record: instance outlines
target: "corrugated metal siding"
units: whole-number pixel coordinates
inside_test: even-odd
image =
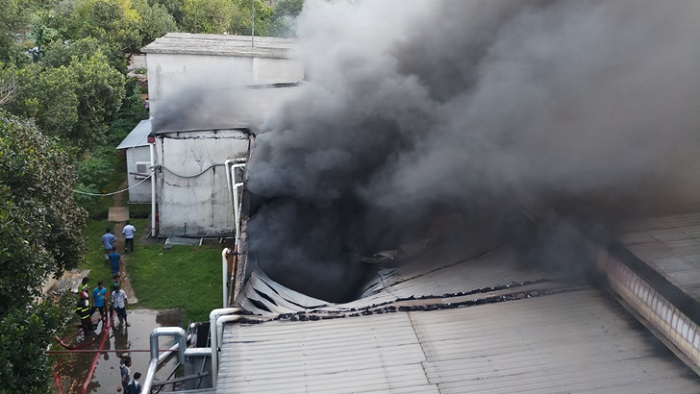
[[[244,392],[324,393],[341,392],[366,393],[370,392],[511,393],[612,393],[700,393],[700,380],[619,306],[605,295],[593,289],[584,290],[529,299],[440,311],[399,313],[307,322],[271,322],[255,325],[227,325],[222,352],[219,393]]]

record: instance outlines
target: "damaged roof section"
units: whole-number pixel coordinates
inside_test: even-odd
[[[280,314],[292,314],[300,312],[337,312],[341,313],[372,309],[377,306],[410,299],[433,299],[435,303],[450,302],[442,299],[447,299],[474,294],[486,296],[490,293],[510,288],[514,291],[520,286],[538,283],[543,287],[545,282],[554,287],[562,286],[549,280],[549,274],[540,267],[524,265],[517,255],[514,245],[510,245],[473,259],[465,260],[458,254],[439,257],[446,264],[435,266],[411,265],[380,270],[375,278],[366,284],[360,297],[354,301],[342,304],[332,304],[302,294],[277,283],[258,270],[254,272],[239,296],[238,301],[243,308],[256,314],[267,317],[274,317]]]
[[[606,292],[590,284],[560,280],[552,270],[535,264],[524,264],[520,241],[474,257],[456,251],[434,249],[421,258],[432,260],[433,264],[411,264],[379,270],[377,276],[365,285],[358,300],[343,304],[332,304],[300,294],[277,283],[256,270],[238,297],[239,304],[254,314],[225,327],[217,392],[263,392],[444,393],[483,392],[487,393],[636,392],[696,393],[700,387],[698,376]]]
[[[425,264],[408,264],[378,270],[377,276],[366,284],[357,300],[342,304],[332,304],[300,294],[255,271],[238,298],[239,304],[252,313],[238,323],[225,326],[217,392],[274,392],[297,393],[327,392],[380,393],[390,392],[413,393],[563,393],[657,392],[698,393],[700,382],[694,368],[689,366],[663,343],[605,289],[589,282],[564,280],[550,265],[525,264],[521,239],[482,254],[470,255],[437,247],[422,255]],[[695,246],[696,216],[662,219],[676,224],[654,230],[640,221],[643,231],[629,225],[622,241],[638,255],[660,248],[644,248],[654,238],[664,238],[667,244],[657,258],[678,247],[689,262],[695,254]],[[588,249],[596,265],[609,252],[581,234],[582,249]],[[394,255],[383,253],[372,257],[387,262]]]

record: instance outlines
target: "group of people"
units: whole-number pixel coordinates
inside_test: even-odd
[[[88,285],[89,277],[84,277],[78,288],[79,299],[76,306],[76,312],[80,318],[82,327],[86,335],[93,330],[92,316],[96,310],[100,312],[101,319],[105,322],[116,314],[120,324],[130,325],[127,320],[126,309],[128,305],[128,298],[125,291],[121,287],[120,276],[121,278],[122,259],[116,248],[116,237],[111,233],[111,229],[107,228],[101,240],[105,253],[105,261],[111,268],[113,281],[110,294],[110,312],[108,317],[106,310],[106,298],[108,294],[107,290],[100,280],[92,292],[92,305],[91,305]],[[124,238],[124,254],[133,253],[134,247],[134,236],[137,230],[128,220],[122,231]]]
[[[103,285],[103,281],[98,281],[97,287],[92,290],[92,305],[90,305],[90,296],[88,292],[89,281],[89,277],[84,277],[78,287],[78,291],[80,296],[76,308],[76,313],[79,315],[84,333],[87,334],[94,329],[92,319],[92,315],[97,311],[99,311],[102,321],[105,322],[116,314],[121,325],[125,323],[128,328],[130,325],[127,320],[126,309],[128,302],[128,298],[125,292],[121,287],[118,274],[113,276],[112,291],[109,293],[110,297],[110,312],[107,316],[106,305],[106,298],[108,294],[107,290]]]
[[[106,228],[106,232],[101,239],[104,249],[105,259],[111,266],[113,276],[114,274],[120,274],[122,263],[121,255],[117,252],[116,243],[116,237],[111,232],[111,228]],[[124,254],[133,253],[134,249],[134,237],[136,229],[128,220],[122,230],[122,233],[124,237]]]
[[[133,378],[130,376],[131,358],[129,357],[124,357],[121,362],[120,369],[121,383],[123,390],[124,394],[141,394],[142,390],[142,386],[138,380],[143,376],[138,372],[134,373]]]

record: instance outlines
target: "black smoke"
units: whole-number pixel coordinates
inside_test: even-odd
[[[307,1],[297,23],[308,79],[297,95],[272,114],[257,139],[247,188],[263,201],[249,225],[250,253],[273,279],[310,295],[334,301],[349,299],[366,272],[356,257],[425,237],[435,217],[455,213],[468,231],[462,242],[480,244],[511,228],[513,213],[535,206],[583,219],[602,220],[663,203],[671,205],[699,196],[700,100],[700,1],[615,0],[525,1],[521,0],[397,1]]]

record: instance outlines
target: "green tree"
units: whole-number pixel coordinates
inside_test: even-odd
[[[18,84],[16,99],[6,107],[14,114],[35,119],[37,125],[45,134],[58,137],[67,144],[85,149],[93,147],[105,141],[109,124],[114,118],[121,105],[121,101],[124,95],[124,76],[110,65],[105,55],[99,51],[92,55],[84,55],[80,58],[74,56],[67,66],[41,68],[37,65],[30,65],[20,69],[14,69]]]
[[[280,0],[275,7],[270,17],[269,35],[274,36],[279,36],[288,37],[294,35],[294,20],[302,10],[304,1],[302,0]]]
[[[99,52],[91,56],[84,55],[82,59],[74,58],[69,67],[75,72],[77,83],[75,92],[78,99],[78,120],[71,139],[76,146],[91,147],[105,141],[108,124],[112,121],[119,110],[125,93],[125,77],[115,69],[110,66],[105,56]]]
[[[84,241],[79,233],[85,224],[85,212],[76,205],[72,190],[76,180],[76,174],[71,154],[41,134],[31,122],[0,113],[0,240],[0,271],[4,273],[0,278],[0,316],[14,307],[27,305],[32,302],[46,276],[50,274],[59,274],[66,269],[75,267],[84,253]]]
[[[144,46],[169,32],[174,32],[178,30],[177,25],[173,16],[169,14],[165,6],[158,3],[151,5],[145,0],[134,0],[134,7],[138,12],[141,17],[140,31],[141,33],[141,45]]]
[[[20,1],[16,0],[0,0],[0,61],[16,63],[22,55],[22,51],[16,43],[15,33],[22,29],[28,21],[28,14],[26,9]]]
[[[60,40],[54,41],[45,46],[43,50],[43,56],[40,63],[45,67],[53,67],[68,66],[72,61],[74,57],[82,58],[85,56],[101,52],[108,58],[109,65],[126,75],[127,65],[126,59],[119,50],[118,46],[112,42],[99,40],[93,37],[80,38],[82,39],[64,41]]]
[[[75,22],[78,27],[80,37],[93,37],[100,40],[109,41],[118,44],[120,51],[125,54],[137,53],[140,49],[141,39],[140,27],[141,17],[132,5],[131,0],[78,0],[74,14]]]
[[[244,35],[252,35],[252,13],[250,0],[234,0],[235,10],[230,22],[230,30],[233,34]],[[254,0],[255,16],[255,36],[265,36],[270,35],[270,23],[272,14],[274,8],[261,0]]]
[[[62,42],[79,38],[78,29],[78,25],[74,16],[75,12],[75,3],[72,1],[63,1],[58,4],[50,8],[41,8],[35,11],[33,15],[32,26],[32,32],[34,39],[35,45],[43,49],[55,42]]]
[[[76,92],[77,82],[73,70],[64,66],[56,68],[43,69],[37,65],[29,65],[19,69],[10,69],[16,76],[18,88],[15,100],[7,106],[12,113],[28,118],[34,118],[37,126],[47,134],[68,140],[72,139],[78,118],[77,106],[79,101]]]
[[[49,391],[50,366],[48,357],[44,353],[52,337],[65,321],[65,313],[50,302],[35,303],[44,279],[50,275],[58,275],[65,270],[74,267],[85,252],[85,245],[80,233],[85,224],[85,212],[76,205],[72,190],[76,177],[71,156],[67,151],[41,134],[32,122],[8,115],[0,110],[0,241],[0,352],[0,393],[45,393]]]
[[[183,30],[194,33],[202,33],[221,34],[227,31],[231,23],[234,11],[234,5],[231,0],[184,0],[180,10],[182,13],[182,26]]]
[[[65,322],[63,310],[50,302],[44,302],[37,304],[31,304],[24,307],[14,308],[4,314],[0,315],[0,383],[0,393],[5,394],[24,393],[35,394],[44,394],[49,392],[51,361],[44,351],[52,341],[52,337]]]
[[[156,0],[151,2],[152,5],[159,4],[165,7],[169,15],[171,15],[179,27],[182,22],[182,14],[181,9],[183,5],[183,0]]]

